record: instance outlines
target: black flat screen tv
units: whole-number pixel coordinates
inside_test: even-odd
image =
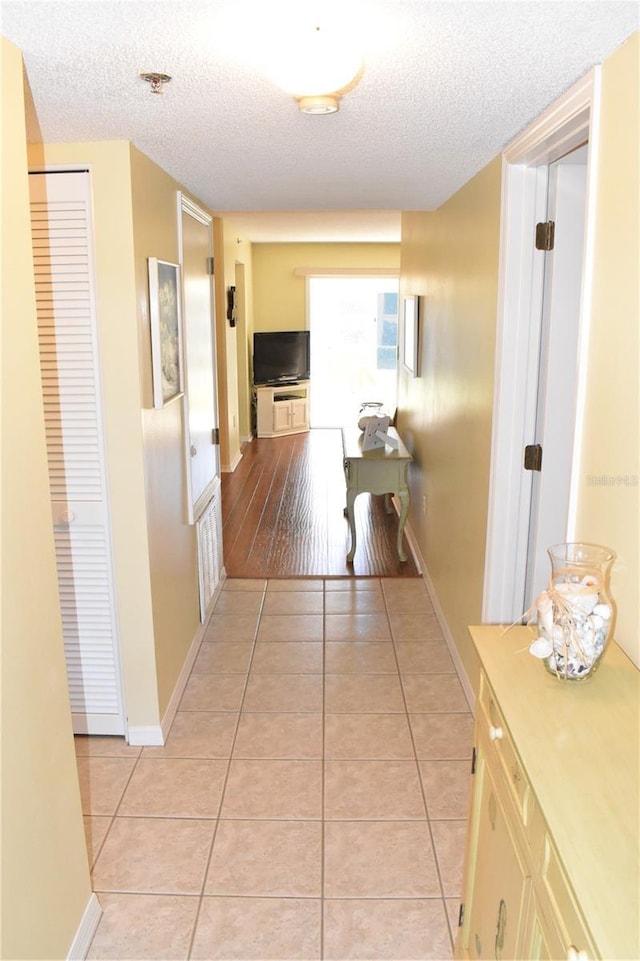
[[[254,384],[258,386],[288,384],[310,379],[310,333],[307,329],[294,331],[254,332],[253,357],[253,370]]]

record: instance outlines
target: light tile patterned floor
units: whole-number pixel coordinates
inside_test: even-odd
[[[227,581],[216,605],[165,747],[136,749],[115,738],[76,738],[78,764],[94,886],[105,911],[89,954],[91,959],[130,959],[256,961],[295,959],[396,959],[450,959],[457,918],[468,798],[473,719],[421,579],[351,579]]]

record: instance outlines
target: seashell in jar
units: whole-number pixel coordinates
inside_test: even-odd
[[[529,648],[529,652],[534,656],[540,659],[543,659],[551,655],[553,651],[553,646],[551,642],[545,638],[539,638],[532,642]]]
[[[579,638],[584,654],[588,656],[592,656],[595,642],[595,630],[590,624],[586,623],[580,633]]]
[[[598,604],[599,600],[599,593],[593,593],[585,589],[594,585],[583,583],[575,584],[571,582],[564,582],[557,585],[555,589],[557,593],[563,596],[569,606],[586,614],[590,614]],[[585,577],[583,581],[588,580]]]
[[[551,631],[553,620],[553,607],[551,599],[548,592],[544,591],[539,594],[534,603],[534,607],[537,608],[540,624],[545,631]]]
[[[611,616],[611,607],[606,604],[597,604],[593,609],[593,613],[606,620],[608,620]]]
[[[587,574],[582,577],[580,582],[583,586],[594,587],[598,587],[599,583],[598,579],[595,575],[591,574]]]
[[[571,600],[571,604],[586,614],[591,613],[598,603],[599,598],[597,594],[576,594]]]

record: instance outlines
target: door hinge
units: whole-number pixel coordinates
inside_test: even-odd
[[[219,427],[218,429],[217,427],[212,429],[212,444],[215,445],[219,445],[220,441],[219,436]]]
[[[207,260],[207,271],[209,275],[214,275],[214,258],[212,257],[208,257]]]
[[[471,769],[471,775],[474,775],[476,773],[477,755],[477,750],[475,745],[472,750]]]
[[[542,446],[539,444],[534,444],[532,445],[526,445],[524,452],[524,466],[525,470],[541,472],[542,456]]]
[[[554,249],[555,224],[552,220],[544,223],[536,223],[536,229],[535,246],[537,250],[549,251]]]
[[[465,907],[464,903],[461,903],[460,906],[459,910],[458,923],[458,927],[462,926],[464,922]]]

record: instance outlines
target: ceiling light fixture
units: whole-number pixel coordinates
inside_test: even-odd
[[[151,72],[146,73],[141,73],[140,77],[151,85],[151,93],[158,94],[163,94],[163,85],[169,82],[173,78],[165,73]]]
[[[316,25],[297,30],[293,29],[280,36],[271,51],[267,73],[274,83],[296,98],[301,112],[313,115],[325,115],[338,112],[341,96],[356,84],[362,71],[362,57],[350,39],[337,27]]]

